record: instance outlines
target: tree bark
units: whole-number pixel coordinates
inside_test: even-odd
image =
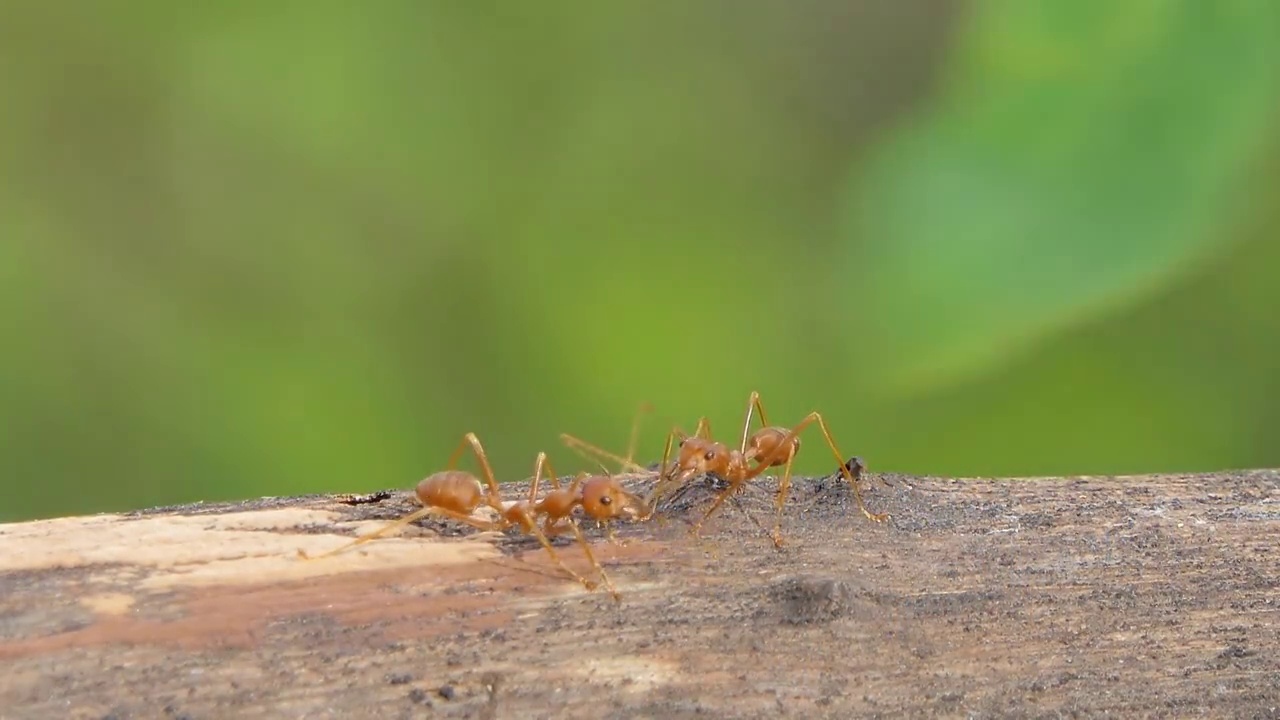
[[[1280,471],[1260,470],[1206,474],[1018,479],[948,479],[890,475],[862,484],[869,506],[892,516],[881,524],[866,520],[840,478],[798,478],[788,499],[782,548],[773,547],[773,480],[761,479],[720,508],[696,539],[687,532],[715,493],[714,480],[702,479],[650,521],[619,523],[614,543],[593,526],[586,533],[621,597],[587,590],[557,570],[536,540],[515,534],[483,533],[450,521],[423,520],[391,536],[318,560],[298,557],[331,549],[415,508],[406,491],[368,499],[308,496],[0,525],[0,718],[332,718],[461,717],[504,718],[696,717],[1159,716],[1280,718]],[[595,577],[572,536],[555,540],[556,550],[577,572]]]

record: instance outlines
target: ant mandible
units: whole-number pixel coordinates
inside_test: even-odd
[[[383,536],[397,528],[429,515],[441,515],[483,530],[503,530],[515,526],[539,540],[557,566],[591,592],[598,584],[583,577],[567,566],[556,552],[546,536],[537,526],[537,517],[555,509],[554,491],[540,503],[535,499],[544,467],[551,471],[546,453],[540,452],[535,463],[535,472],[528,498],[504,506],[498,486],[484,449],[475,433],[468,432],[451,456],[445,470],[432,474],[417,484],[415,494],[422,508],[371,533],[358,537],[351,542],[316,556],[309,556],[299,549],[299,554],[303,559],[312,560],[329,556]],[[472,473],[454,468],[469,444],[481,467],[487,487]],[[604,580],[615,600],[620,597],[596,560],[576,523],[569,519],[588,559]],[[498,520],[490,521],[475,517],[475,512],[483,504],[498,513]],[[548,509],[540,509],[549,499]],[[558,479],[553,481],[558,490]]]

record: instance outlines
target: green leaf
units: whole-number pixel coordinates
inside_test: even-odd
[[[1151,292],[1220,247],[1255,159],[1273,134],[1280,91],[1280,4],[1265,2],[1178,3],[1150,0],[1143,2],[1026,3],[1007,1],[982,3],[961,38],[937,104],[917,123],[890,140],[861,172],[850,199],[852,240],[845,268],[856,268],[861,285],[856,297],[859,347],[873,348],[870,366],[880,387],[919,391],[991,369],[1062,328],[1116,309]]]

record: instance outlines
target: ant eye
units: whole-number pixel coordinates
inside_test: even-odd
[[[604,496],[600,498],[600,504],[607,506],[612,504],[612,498],[609,496]]]
[[[705,460],[710,461],[716,458],[716,452],[712,450],[713,451],[707,451],[704,456]]]

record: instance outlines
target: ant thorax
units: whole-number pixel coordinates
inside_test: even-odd
[[[728,479],[745,475],[748,469],[748,459],[744,454],[735,449],[729,451],[727,466],[721,477]]]

